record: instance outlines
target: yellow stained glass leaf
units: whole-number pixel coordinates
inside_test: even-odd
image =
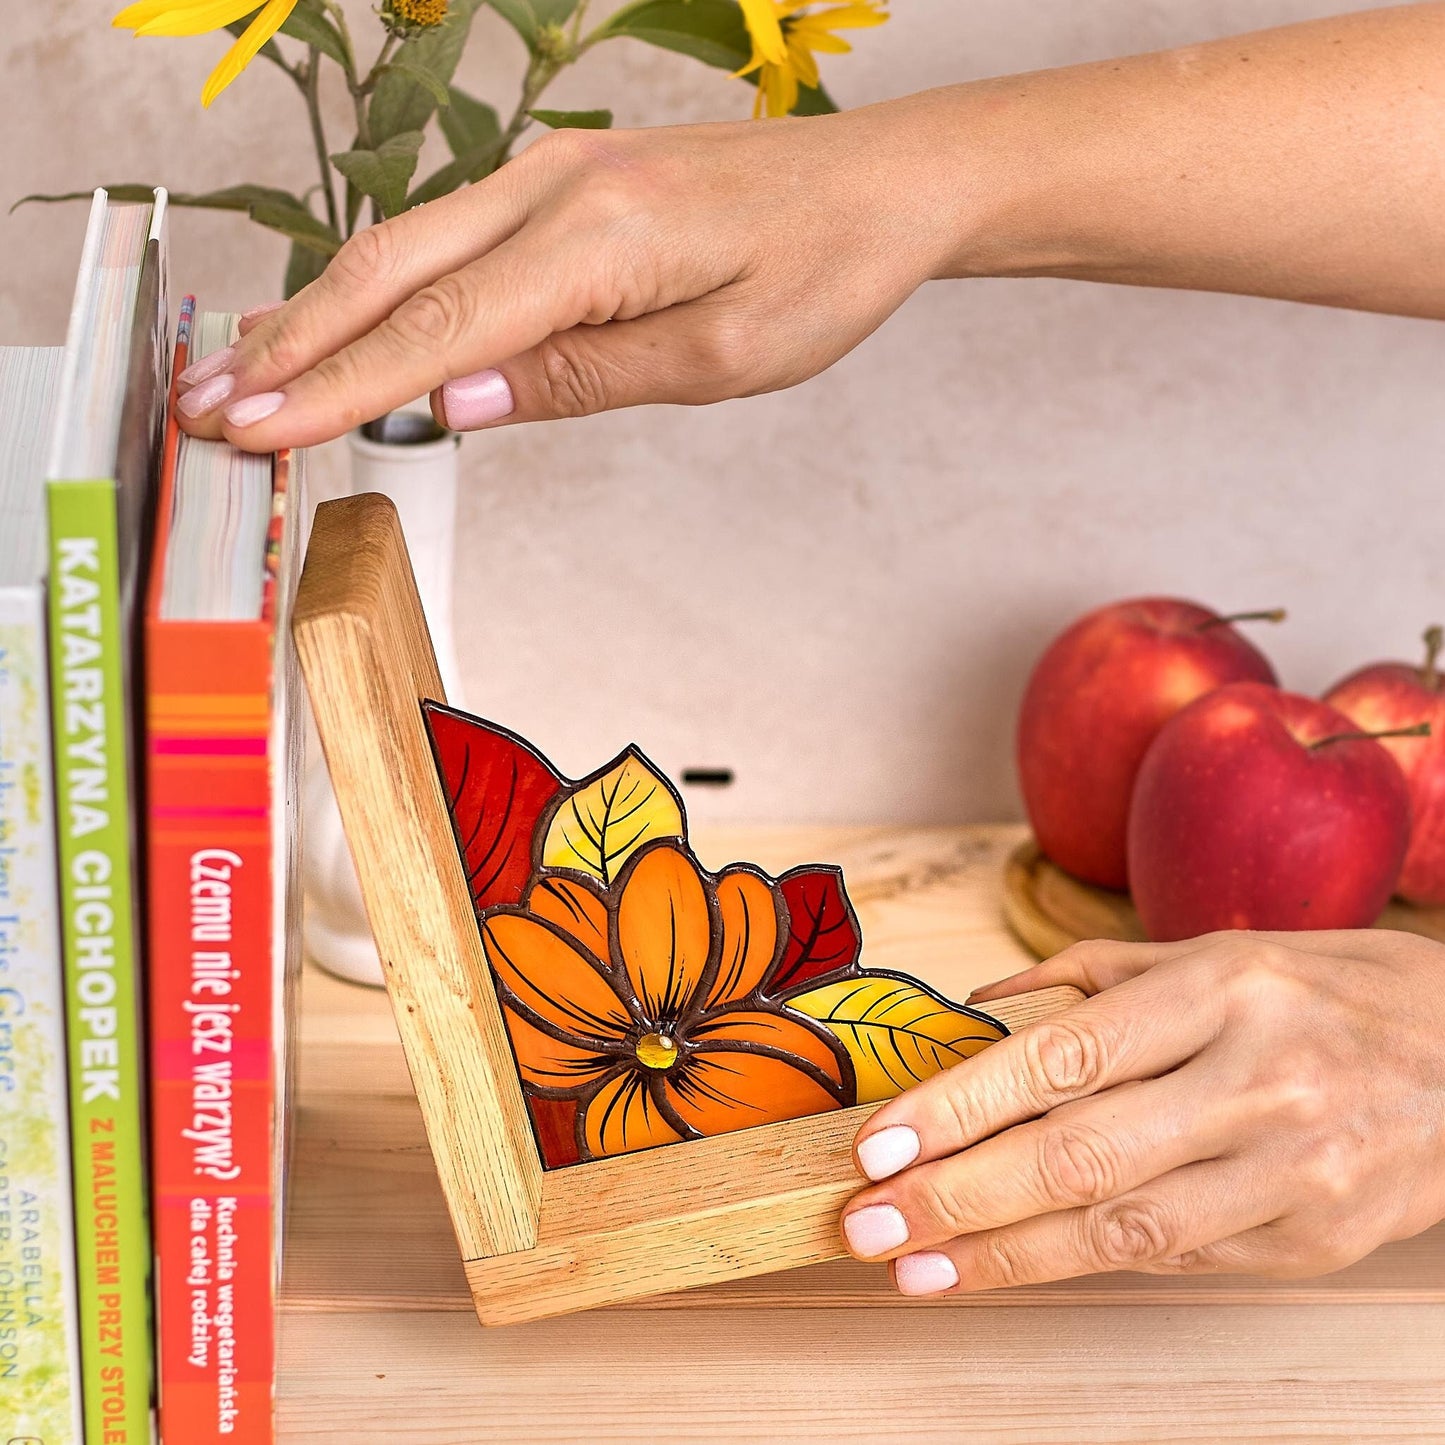
[[[680,802],[666,781],[656,774],[636,750],[630,749],[607,769],[582,783],[564,799],[549,824],[543,847],[542,862],[545,867],[583,870],[609,888],[631,855],[647,843],[660,838],[684,838],[685,830]]]
[[[909,1087],[961,1061],[1006,1036],[1008,1030],[985,1015],[947,1002],[908,977],[878,972],[840,980],[787,999],[787,1006],[811,1017],[840,1040],[852,1060],[857,1079],[857,1103],[862,1104],[892,1099]]]

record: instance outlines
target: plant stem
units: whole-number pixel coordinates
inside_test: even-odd
[[[306,70],[305,94],[312,135],[320,171],[321,186],[329,225],[339,234],[341,230],[338,211],[331,178],[331,168],[319,100],[320,52],[313,45],[309,50],[309,59]]]
[[[1433,691],[1437,689],[1440,678],[1438,663],[1439,655],[1445,643],[1445,631],[1438,623],[1427,628],[1423,636],[1423,640],[1426,647],[1426,657],[1421,676],[1422,685]]]
[[[499,169],[510,157],[512,147],[530,122],[529,112],[547,87],[563,67],[559,62],[534,58],[528,67],[518,105],[499,141],[491,170]]]
[[[1286,609],[1282,608],[1269,609],[1244,612],[1207,619],[1196,626],[1195,631],[1203,631],[1214,627],[1247,621],[1256,621],[1283,622],[1287,617]]]
[[[1398,737],[1427,737],[1431,735],[1431,726],[1428,721],[1411,726],[1373,732],[1367,731],[1351,731],[1332,735],[1318,740],[1308,745],[1308,750],[1313,751],[1336,742],[1356,740],[1373,740]]]
[[[395,33],[389,33],[386,38],[382,47],[365,80],[360,83],[359,90],[362,95],[367,95],[374,89],[383,68],[387,63],[398,39]]]

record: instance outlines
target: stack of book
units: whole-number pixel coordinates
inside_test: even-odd
[[[288,624],[303,523],[301,455],[257,456],[179,435],[166,404],[178,370],[234,339],[236,318],[181,303],[173,337],[167,297],[164,191],[149,206],[93,201],[65,347],[0,347],[0,1437],[58,1445],[145,1445],[158,1422],[163,1445],[272,1441],[276,1307],[284,1194],[289,1000],[299,959],[295,877],[300,728],[291,715],[297,690]]]

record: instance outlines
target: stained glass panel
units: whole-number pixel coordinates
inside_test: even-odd
[[[890,1098],[1006,1035],[1005,1027],[982,1012],[950,1002],[906,975],[862,967],[862,932],[837,867],[807,864],[774,879],[746,862],[708,874],[689,847],[685,807],[675,788],[635,747],[580,782],[567,781],[531,745],[505,729],[438,704],[423,705],[437,767],[544,1165],[550,1168]]]

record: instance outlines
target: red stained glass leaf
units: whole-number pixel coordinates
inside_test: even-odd
[[[787,908],[789,931],[780,957],[762,991],[774,998],[857,966],[862,944],[861,930],[844,888],[841,868],[815,865],[786,872],[777,883]]]
[[[576,1138],[576,1121],[579,1104],[577,1099],[549,1099],[528,1092],[527,1101],[544,1166],[548,1170],[566,1167],[580,1162],[581,1157]]]
[[[423,703],[424,714],[476,911],[522,901],[532,870],[532,839],[539,819],[563,787],[563,779],[534,749],[512,733],[435,703]]]

